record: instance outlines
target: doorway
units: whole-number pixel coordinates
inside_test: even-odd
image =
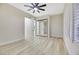
[[[34,39],[35,35],[35,20],[25,17],[25,38],[26,40],[30,40],[30,41]]]

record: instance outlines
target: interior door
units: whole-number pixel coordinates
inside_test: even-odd
[[[34,20],[30,19],[25,17],[25,38],[26,40],[30,40],[34,39]]]

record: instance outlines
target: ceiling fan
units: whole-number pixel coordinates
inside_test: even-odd
[[[46,6],[46,4],[40,5],[38,4],[40,3],[31,3],[31,5],[24,5],[24,7],[27,7],[31,8],[27,10],[29,11],[33,10],[33,14],[34,13],[37,11],[39,14],[40,12],[41,11],[45,11],[45,9],[41,8]]]

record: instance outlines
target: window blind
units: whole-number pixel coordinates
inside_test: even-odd
[[[74,3],[73,6],[73,30],[74,31],[73,34],[74,32],[73,36],[75,37],[73,37],[76,42],[79,42],[79,3]]]

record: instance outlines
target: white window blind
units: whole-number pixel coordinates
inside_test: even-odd
[[[74,32],[73,31],[74,35],[73,33],[74,38],[73,36],[74,40],[74,41],[79,42],[79,3],[75,3],[74,5],[73,3],[73,24],[74,22],[73,26],[73,30]]]

